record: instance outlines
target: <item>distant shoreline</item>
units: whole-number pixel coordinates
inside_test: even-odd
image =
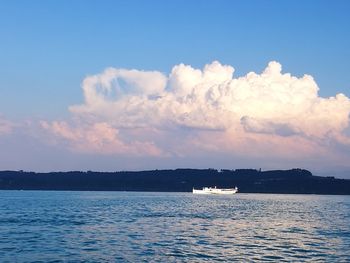
[[[237,186],[239,189],[239,193],[304,194],[341,195],[350,195],[350,180],[331,177],[316,176],[304,169],[277,170],[263,171],[252,169],[220,170],[209,169],[177,169],[173,170],[152,170],[146,171],[94,172],[90,171],[86,172],[77,171],[67,172],[58,172],[40,173],[20,171],[0,171],[0,190],[44,190],[67,191],[123,191],[146,192],[191,192],[193,187],[198,188],[206,186],[215,186],[226,188]]]

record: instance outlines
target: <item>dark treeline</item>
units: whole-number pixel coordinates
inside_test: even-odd
[[[223,170],[207,169],[177,169],[175,170],[159,170],[132,172],[79,172],[81,171],[40,173],[17,171],[0,171],[0,189],[13,190],[85,190],[108,191],[162,191],[187,192],[192,191],[192,188],[200,188],[204,186],[215,186],[225,188],[237,186],[240,193],[280,193],[303,194],[350,194],[350,180],[341,179],[337,179],[333,177],[326,177],[314,176],[309,171],[301,169],[262,171],[251,169]]]

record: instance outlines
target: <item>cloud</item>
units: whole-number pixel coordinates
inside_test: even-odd
[[[241,123],[245,131],[248,132],[257,133],[274,134],[282,136],[290,136],[295,135],[299,133],[296,129],[289,124],[287,123],[279,123],[268,120],[250,118],[250,117],[245,116],[241,118]]]
[[[181,64],[174,67],[168,77],[159,72],[118,69],[108,69],[100,74],[88,77],[83,81],[84,104],[70,107],[71,112],[79,117],[106,121],[116,127],[150,127],[169,128],[179,126],[197,129],[203,129],[224,130],[241,125],[249,132],[269,132],[278,134],[282,136],[297,133],[321,138],[332,133],[341,133],[349,124],[350,100],[343,94],[338,94],[334,97],[324,98],[318,96],[319,88],[311,76],[305,75],[300,78],[295,77],[288,73],[281,73],[282,67],[278,62],[272,61],[260,75],[252,72],[243,77],[233,78],[234,68],[215,61],[205,66],[203,70],[195,69],[188,65]],[[120,83],[124,83],[122,89]]]
[[[103,73],[85,78],[83,82],[82,87],[84,93],[85,105],[71,106],[71,111],[76,112],[86,113],[93,116],[95,115],[99,117],[104,116],[108,118],[116,117],[117,113],[130,106],[129,111],[142,109],[144,101],[151,99],[154,96],[161,94],[166,84],[166,78],[162,73],[154,71],[144,71],[108,68]],[[135,111],[126,124],[127,127],[132,118],[137,118]],[[120,116],[119,121],[120,123],[124,122],[125,116]]]
[[[339,94],[326,98],[319,96],[319,88],[313,78],[308,75],[298,77],[282,72],[282,65],[272,60],[261,73],[250,72],[244,76],[236,77],[234,68],[215,61],[199,69],[183,64],[175,65],[167,76],[163,72],[109,68],[99,74],[86,77],[81,84],[84,100],[81,104],[69,107],[70,117],[63,120],[41,120],[11,121],[0,115],[0,167],[7,168],[42,167],[42,160],[45,160],[45,169],[67,169],[68,165],[76,169],[97,168],[101,170],[130,169],[148,169],[186,167],[212,167],[216,168],[259,167],[266,169],[280,169],[292,167],[303,167],[313,171],[350,170],[350,100],[345,94]]]
[[[198,70],[189,65],[181,64],[174,66],[169,75],[156,71],[147,71],[109,68],[101,73],[85,78],[82,84],[84,102],[79,105],[73,105],[69,109],[73,116],[70,121],[43,122],[42,127],[61,143],[73,151],[101,154],[142,155],[193,158],[204,155],[208,158],[222,154],[233,157],[242,156],[249,158],[268,158],[272,162],[278,159],[293,160],[307,158],[317,160],[329,160],[341,164],[348,158],[349,138],[349,127],[350,99],[343,94],[338,94],[333,97],[323,98],[318,95],[319,88],[313,78],[307,74],[299,78],[288,73],[283,73],[281,64],[272,60],[261,73],[250,72],[244,76],[234,77],[234,67],[215,61]]]
[[[64,141],[70,149],[76,152],[85,153],[112,154],[120,154],[134,156],[140,156],[144,155],[151,156],[160,156],[161,152],[154,144],[150,142],[132,141],[128,143],[124,142],[120,137],[119,131],[108,124],[103,122],[90,125],[86,125],[74,127],[63,121],[55,121],[51,123],[42,120],[41,124],[42,128],[50,132],[60,139],[57,143]]]
[[[12,122],[4,118],[0,115],[0,135],[10,134],[15,126],[16,125]]]

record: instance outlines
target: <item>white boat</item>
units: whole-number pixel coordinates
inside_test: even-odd
[[[193,187],[193,194],[211,194],[226,195],[230,195],[234,194],[238,192],[238,188],[237,187],[233,188],[228,188],[224,189],[218,188],[216,186],[214,187],[204,187],[201,189],[194,189]]]

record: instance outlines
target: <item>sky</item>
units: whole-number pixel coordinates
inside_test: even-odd
[[[350,1],[275,1],[271,0],[225,1],[180,1],[78,1],[5,1],[0,2],[0,170],[58,171],[79,170],[109,171],[178,168],[240,168],[285,169],[298,167],[311,170],[314,174],[350,178],[350,77],[348,73],[350,57]]]

